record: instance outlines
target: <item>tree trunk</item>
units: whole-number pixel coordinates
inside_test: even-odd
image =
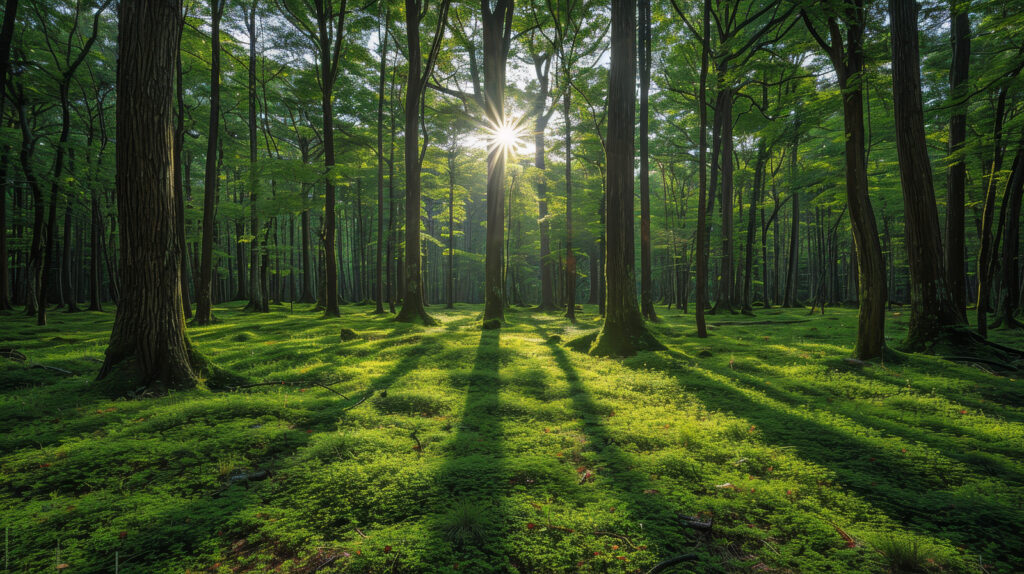
[[[179,276],[181,283],[182,302],[185,318],[189,320],[193,315],[188,285],[188,255],[186,237],[185,207],[183,165],[182,166],[185,129],[185,111],[182,62],[180,49],[175,59],[175,83],[177,108],[175,130],[175,143],[173,155],[174,170],[174,192],[176,199],[175,213],[176,221],[177,239],[180,251]],[[93,228],[100,222],[100,216],[98,203],[94,197],[93,204]],[[91,301],[90,309],[100,310],[98,300],[94,297]],[[98,284],[98,279],[92,279],[91,283],[94,289]],[[97,269],[95,262],[92,266],[93,274]],[[93,244],[97,237],[94,230]],[[99,253],[94,247],[94,256]],[[183,29],[183,25],[179,30],[179,36]]]
[[[550,225],[548,219],[548,190],[546,170],[546,149],[545,138],[547,126],[550,116],[546,111],[549,92],[550,65],[551,61],[550,55],[540,56],[534,54],[533,58],[536,75],[539,85],[534,106],[535,119],[534,134],[535,154],[534,163],[540,174],[535,184],[538,206],[541,298],[539,310],[550,311],[555,309],[553,286],[553,270],[550,245]]]
[[[921,93],[916,0],[890,0],[889,11],[892,40],[892,68],[896,139],[904,201],[906,240],[911,279],[911,316],[906,343],[908,350],[918,351],[927,349],[950,327],[965,322],[955,305],[947,284],[931,170],[926,144]]]
[[[573,220],[572,216],[573,202],[572,188],[573,190],[572,149],[571,90],[566,88],[563,92],[563,116],[565,124],[565,136],[564,140],[565,154],[566,215],[566,259],[565,280],[566,316],[572,324],[576,322],[575,306],[576,262],[573,250]],[[594,280],[600,276],[599,268],[596,273],[592,270],[591,290],[593,290]],[[563,69],[568,85],[570,70]]]
[[[258,312],[269,312],[269,294],[264,286],[265,263],[261,264],[261,259],[265,259],[266,255],[261,256],[261,252],[266,252],[266,230],[263,230],[262,239],[260,221],[257,208],[258,182],[257,130],[256,47],[257,36],[256,19],[256,10],[257,2],[253,0],[247,7],[246,22],[246,29],[249,39],[248,85],[249,171],[247,179],[249,191],[250,211],[250,234],[252,238],[250,242],[249,299],[246,309]],[[240,283],[244,280],[240,276]]]
[[[651,9],[650,0],[639,0],[639,41],[640,103],[639,134],[640,150],[640,197],[641,209],[640,222],[641,254],[641,287],[640,298],[641,312],[644,318],[651,321],[658,321],[653,298],[651,228],[650,186],[649,143],[649,95],[651,79]]]
[[[702,51],[698,101],[699,113],[699,182],[698,211],[696,237],[696,255],[695,318],[698,338],[706,338],[708,334],[706,325],[705,312],[708,300],[707,290],[708,258],[707,201],[707,100],[706,90],[710,51],[710,0],[704,0],[703,5]]]
[[[1015,317],[1019,304],[1019,283],[1020,222],[1022,198],[1024,191],[1024,141],[1022,147],[1018,150],[1011,179],[1007,186],[1002,218],[1006,220],[1002,230],[1002,286],[998,303],[996,307],[996,316],[993,326],[1003,326],[1016,329],[1024,327]]]
[[[145,3],[125,2],[120,9],[117,96],[117,203],[120,222],[122,290],[108,349],[98,378],[104,379],[121,363],[130,361],[136,381],[154,390],[192,387],[196,382],[196,372],[190,344],[186,336],[181,302],[179,245],[176,237],[173,171],[173,121],[172,106],[175,56],[178,48],[181,0],[153,0]]]
[[[964,235],[966,168],[962,150],[966,140],[967,120],[967,105],[958,102],[950,118],[949,153],[952,159],[947,172],[948,181],[946,223],[946,263],[947,279],[953,302],[960,314],[966,317],[965,239]],[[953,53],[949,75],[951,99],[957,101],[965,96],[970,58],[970,20],[967,11],[958,9],[955,2],[951,2],[951,23],[950,36]]]
[[[384,6],[384,27],[380,33],[382,37],[379,70],[377,121],[377,225],[375,261],[375,287],[374,294],[376,301],[375,313],[384,314],[383,302],[384,300],[383,255],[385,239],[384,230],[384,159],[383,152],[384,113],[386,69],[388,50],[388,29],[390,21],[388,8]]]
[[[485,302],[483,316],[484,321],[493,320],[504,321],[503,243],[505,170],[507,150],[501,145],[491,145],[488,155],[487,184],[487,220],[485,270]],[[484,76],[485,112],[493,130],[505,128],[504,101],[507,56],[510,46],[514,0],[497,0],[492,10],[490,0],[481,0],[484,64]]]
[[[218,163],[220,109],[220,24],[224,9],[225,0],[211,0],[211,23],[212,33],[210,105],[208,141],[204,181],[204,204],[202,228],[200,272],[196,295],[196,306],[195,321],[197,325],[208,325],[212,323],[213,242],[215,230],[215,207],[219,184]]]
[[[7,200],[9,157],[10,146],[5,145],[0,156],[0,310],[12,310],[10,294],[7,237],[8,233],[7,214]],[[0,75],[1,82],[4,76]]]
[[[636,57],[636,0],[611,0],[611,55],[609,76],[606,150],[607,182],[606,306],[604,323],[602,329],[590,350],[591,354],[601,356],[631,356],[639,350],[653,349],[661,347],[646,328],[636,300],[634,257],[634,156]]]

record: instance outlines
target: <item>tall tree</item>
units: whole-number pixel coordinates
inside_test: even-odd
[[[636,95],[636,0],[611,0],[611,49],[608,91],[608,122],[606,152],[607,175],[606,194],[606,286],[607,292],[603,327],[590,349],[590,354],[606,356],[630,356],[640,350],[657,348],[661,346],[647,330],[636,299],[634,252],[634,146]]]
[[[481,0],[484,67],[484,113],[493,130],[510,129],[506,122],[504,102],[506,67],[511,40],[514,0],[495,0]],[[504,204],[505,169],[508,150],[502,145],[492,145],[489,151],[487,167],[487,229],[486,234],[484,320],[504,321],[504,277],[503,273]]]
[[[173,177],[173,126],[174,68],[179,39],[181,0],[152,0],[145,2],[123,2],[120,7],[116,123],[117,173],[116,180],[117,206],[120,223],[121,294],[109,344],[99,378],[104,379],[121,363],[130,364],[137,381],[154,390],[192,387],[196,381],[196,366],[190,344],[186,336],[179,277],[178,243],[175,227],[175,203]]]
[[[81,5],[75,6],[74,23],[69,29],[66,42],[47,43],[55,68],[61,112],[61,127],[56,149],[51,182],[50,199],[47,223],[45,229],[46,238],[44,244],[45,253],[40,277],[37,313],[37,325],[46,325],[48,284],[53,264],[57,207],[60,191],[65,182],[63,178],[69,143],[71,123],[71,110],[70,87],[77,71],[89,54],[98,37],[101,19],[106,9],[114,0],[104,0],[98,4],[93,12],[91,32],[86,38],[76,54],[72,54],[72,45],[80,33],[76,25],[86,7]],[[48,36],[53,33],[47,24],[49,14],[43,14],[35,5],[37,18],[43,33]],[[58,45],[66,45],[66,52],[58,53]],[[34,233],[43,233],[42,229],[37,228]]]
[[[905,228],[911,287],[911,316],[905,346],[910,350],[927,350],[947,333],[950,327],[964,323],[965,319],[956,307],[946,279],[937,209],[924,127],[921,90],[917,0],[889,0],[892,55],[892,78],[897,150],[904,203]]]
[[[441,0],[438,8],[436,26],[425,64],[422,60],[420,41],[420,24],[429,13],[430,0],[406,0],[406,20],[409,69],[406,90],[405,121],[406,219],[405,296],[396,320],[404,322],[421,321],[427,325],[436,322],[426,313],[421,270],[420,220],[421,216],[421,171],[426,149],[426,141],[421,149],[419,137],[419,123],[422,111],[425,105],[424,98],[426,87],[439,53],[446,25],[450,0]]]
[[[221,110],[221,31],[220,27],[227,0],[211,0],[211,57],[210,108],[204,183],[204,192],[199,282],[196,287],[196,306],[195,321],[197,325],[207,325],[213,322],[212,309],[213,247],[215,228],[215,217],[216,203],[219,186],[218,161]]]
[[[324,295],[325,315],[330,316],[339,316],[338,269],[336,254],[336,193],[333,170],[336,164],[334,134],[334,90],[339,74],[342,53],[347,0],[278,0],[286,17],[313,47],[317,56],[318,78],[321,100],[322,132],[324,164],[325,208],[323,226],[323,243],[326,278],[325,282],[326,290]]]
[[[378,32],[380,48],[377,118],[377,145],[376,150],[377,172],[377,223],[375,269],[375,287],[374,296],[376,300],[375,314],[383,314],[384,289],[383,272],[383,255],[385,240],[384,235],[384,111],[389,32],[390,18],[390,13],[386,4],[381,2],[381,26]]]
[[[2,161],[3,172],[0,178],[0,310],[11,310],[7,240],[7,221],[6,217],[8,153],[5,149]],[[10,59],[10,51],[18,7],[19,0],[6,0],[3,22],[0,28],[0,87],[5,86]],[[0,93],[0,118],[4,117],[6,98]]]
[[[648,320],[657,321],[653,298],[651,250],[650,168],[649,159],[649,96],[651,80],[652,33],[650,0],[639,0],[639,41],[640,103],[639,135],[640,147],[640,200],[641,204],[640,227],[641,249],[641,285],[640,302],[642,315]]]
[[[246,8],[245,26],[249,41],[248,76],[248,113],[249,157],[247,182],[249,190],[250,212],[250,234],[252,238],[250,245],[249,294],[248,311],[269,312],[269,294],[264,288],[260,253],[266,251],[266,239],[268,230],[261,230],[259,215],[257,204],[259,179],[257,145],[258,140],[257,107],[257,40],[258,33],[256,22],[257,0],[251,0]]]
[[[701,50],[701,65],[697,104],[699,111],[699,150],[698,154],[699,174],[698,213],[696,236],[696,254],[697,262],[696,269],[695,318],[698,337],[704,338],[708,336],[705,317],[705,310],[708,301],[707,290],[708,256],[707,207],[706,203],[707,187],[707,82],[710,52],[710,26],[711,0],[703,0]]]
[[[950,37],[952,52],[949,74],[950,94],[955,104],[950,120],[949,133],[949,148],[950,162],[947,173],[946,246],[946,264],[947,278],[953,301],[960,314],[966,316],[965,239],[964,235],[966,168],[963,152],[967,130],[967,105],[963,101],[968,80],[971,47],[969,14],[960,1],[952,0],[949,5],[951,18]]]
[[[801,13],[809,31],[828,56],[835,70],[843,104],[843,118],[845,134],[845,173],[847,201],[857,251],[859,300],[857,337],[854,353],[860,359],[880,357],[884,350],[884,310],[886,299],[885,270],[875,217],[869,198],[866,159],[866,134],[864,124],[864,89],[863,85],[864,55],[863,39],[866,14],[863,0],[842,0],[826,18],[828,41],[818,30],[806,11]],[[794,217],[796,219],[798,196],[794,194]],[[793,249],[790,264],[794,265],[795,253]],[[794,167],[797,150],[794,145],[793,160]],[[789,287],[787,287],[787,305],[792,304],[788,299]]]

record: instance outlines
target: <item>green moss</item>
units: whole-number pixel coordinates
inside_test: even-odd
[[[216,308],[219,324],[188,329],[207,387],[128,401],[132,381],[117,370],[101,385],[93,381],[106,347],[114,313],[56,314],[44,331],[19,314],[0,315],[0,348],[15,348],[27,356],[25,363],[0,360],[0,525],[9,529],[11,571],[52,570],[59,541],[62,561],[76,571],[108,571],[117,551],[123,571],[305,571],[336,557],[325,571],[644,572],[666,557],[699,544],[693,571],[893,572],[1024,571],[1024,519],[1018,505],[1024,494],[1024,397],[1019,381],[920,354],[849,366],[857,311],[838,309],[804,323],[781,325],[721,325],[708,340],[692,337],[692,316],[667,311],[654,331],[667,349],[616,361],[589,356],[601,319],[586,305],[573,326],[560,316],[523,310],[501,329],[481,330],[477,305],[436,312],[437,326],[403,325],[362,306],[344,306],[341,320],[322,320],[309,304],[249,315],[236,303]],[[681,516],[714,523],[710,536],[689,527]],[[771,310],[781,320],[807,319],[805,310]],[[889,321],[889,340],[901,338],[905,327]],[[274,384],[226,392],[240,381]],[[341,328],[353,329],[360,337],[340,343]],[[263,480],[231,479],[264,470]],[[57,366],[73,375],[30,366]],[[1011,344],[1013,333],[991,335]]]

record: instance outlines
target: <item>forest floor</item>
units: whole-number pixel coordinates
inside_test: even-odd
[[[19,313],[0,315],[0,346],[25,353],[24,363],[0,358],[0,528],[4,528],[6,571],[115,572],[183,572],[644,572],[676,554],[696,554],[675,572],[1024,572],[1024,392],[1021,381],[917,354],[887,365],[848,363],[854,337],[855,310],[833,308],[812,317],[804,310],[757,310],[757,317],[713,315],[710,339],[696,339],[691,316],[659,308],[663,321],[650,327],[669,350],[622,360],[592,358],[566,349],[563,342],[600,326],[589,305],[574,328],[559,316],[515,309],[502,330],[480,330],[477,307],[429,308],[441,324],[431,327],[399,324],[365,306],[346,306],[340,320],[324,320],[308,306],[275,306],[268,315],[250,314],[233,304],[215,308],[220,324],[188,330],[195,346],[212,360],[254,382],[287,382],[228,392],[199,389],[158,398],[118,399],[94,379],[106,345],[114,313],[50,313],[50,325],[41,328]],[[886,317],[891,343],[899,342],[908,317],[897,309]],[[1020,334],[996,331],[995,340],[1021,345]],[[353,328],[360,337],[342,342],[341,328]]]

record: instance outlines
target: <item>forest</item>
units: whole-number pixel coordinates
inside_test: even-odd
[[[1024,571],[1024,219],[1024,4],[1016,0],[109,0],[0,0],[0,521],[4,572],[240,572],[988,573]]]

